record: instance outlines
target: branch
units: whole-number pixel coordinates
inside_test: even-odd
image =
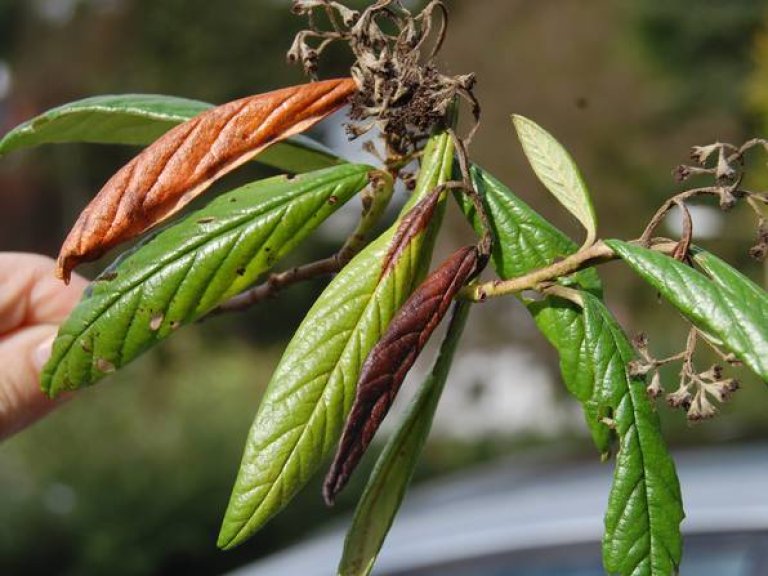
[[[210,316],[228,312],[242,311],[260,302],[275,296],[284,288],[300,282],[337,273],[358,253],[367,245],[369,235],[384,213],[393,194],[393,178],[389,173],[374,170],[369,176],[371,186],[362,193],[363,213],[358,225],[342,246],[334,255],[318,261],[299,266],[283,272],[271,274],[265,282],[235,296],[212,311]]]
[[[498,280],[486,283],[470,285],[460,292],[459,297],[463,299],[475,302],[482,302],[489,298],[519,293],[528,290],[551,290],[550,283],[585,269],[618,259],[615,252],[599,239],[596,243],[544,268],[539,269],[531,273],[504,281]],[[675,242],[662,242],[650,248],[671,255],[679,244]]]

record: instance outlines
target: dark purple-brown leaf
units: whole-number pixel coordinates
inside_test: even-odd
[[[447,311],[453,299],[461,288],[479,271],[480,257],[476,246],[467,246],[460,249],[453,254],[418,287],[394,317],[386,333],[369,354],[362,368],[353,405],[349,414],[335,458],[325,481],[323,491],[326,502],[330,505],[347,482],[392,404],[405,377],[433,332]]]

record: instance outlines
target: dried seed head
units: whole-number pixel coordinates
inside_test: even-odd
[[[350,118],[354,121],[346,128],[351,138],[356,138],[376,127],[382,130],[390,152],[396,155],[406,155],[414,150],[435,126],[445,122],[452,103],[458,95],[471,102],[474,116],[479,119],[479,107],[472,92],[476,82],[474,74],[448,76],[440,73],[434,62],[434,58],[442,43],[447,23],[447,11],[441,0],[431,0],[419,14],[413,14],[398,0],[379,0],[360,13],[331,0],[300,0],[293,3],[294,12],[309,16],[310,28],[298,34],[288,54],[289,61],[301,62],[307,73],[314,77],[318,56],[330,42],[341,41],[348,44],[355,58],[351,73],[359,90],[351,100]],[[312,12],[322,8],[333,26],[333,31],[319,30]],[[433,32],[437,23],[440,29]]]
[[[642,377],[646,376],[650,371],[654,369],[654,365],[640,360],[634,360],[629,363],[627,367],[628,373],[632,378]]]
[[[688,410],[691,404],[692,398],[688,384],[681,384],[681,386],[674,392],[667,395],[666,399],[668,404],[673,408],[681,408]]]
[[[690,167],[681,164],[674,169],[672,173],[674,178],[676,182],[681,183],[687,180],[691,175],[691,171]]]
[[[691,158],[696,162],[702,166],[704,166],[711,155],[720,148],[719,144],[715,143],[710,145],[704,146],[694,146],[691,151]]]
[[[696,394],[687,412],[687,416],[688,420],[694,422],[713,418],[717,413],[717,409],[708,399],[704,391],[700,390]]]
[[[759,261],[764,261],[768,252],[768,225],[765,220],[761,219],[759,225],[756,244],[749,249],[749,255],[753,258]]]
[[[657,370],[653,375],[650,383],[646,389],[649,397],[654,400],[658,398],[662,395],[664,391],[661,385],[661,381],[659,372]]]

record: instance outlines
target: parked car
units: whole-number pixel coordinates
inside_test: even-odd
[[[537,464],[514,461],[469,474],[420,486],[407,497],[377,562],[374,574],[387,576],[603,576],[600,543],[603,531],[603,516],[611,480],[612,466],[597,463]],[[675,455],[681,482],[687,517],[684,523],[685,549],[682,576],[762,576],[768,574],[768,444],[687,451]],[[233,576],[335,575],[348,521],[303,542],[236,571]]]

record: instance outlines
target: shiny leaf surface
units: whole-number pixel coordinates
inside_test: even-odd
[[[230,297],[247,288],[368,182],[369,167],[362,165],[345,165],[287,179],[283,176],[257,182],[222,195],[207,206],[161,232],[117,262],[93,283],[83,299],[60,329],[51,357],[42,376],[42,386],[52,397],[62,391],[90,384],[124,365],[182,325],[196,320]]]
[[[494,177],[477,166],[471,168],[473,181],[483,198],[490,225],[496,238],[492,258],[495,269],[501,279],[510,279],[546,266],[575,252],[578,248],[576,244],[542,217]],[[598,449],[603,455],[609,452],[612,434],[608,428],[600,422],[599,409],[600,401],[593,397],[594,383],[591,362],[583,346],[583,314],[580,307],[559,298],[548,297],[538,302],[526,302],[539,328],[559,353],[562,377],[570,393],[583,404],[587,424]],[[600,279],[594,268],[577,273],[561,281],[564,285],[582,288],[598,296],[602,294]],[[471,203],[461,198],[462,208],[479,234],[480,224]]]
[[[681,523],[684,517],[679,483],[674,465],[661,434],[659,419],[647,395],[645,380],[628,376],[628,365],[636,356],[625,334],[601,301],[585,291],[583,295],[584,311],[585,346],[593,361],[596,382],[613,407],[613,417],[620,442],[605,521],[606,530],[603,542],[603,558],[607,571],[625,576],[665,576],[677,573],[682,553]]]
[[[95,143],[100,144],[149,145],[169,130],[201,113],[214,108],[209,103],[169,96],[140,94],[98,96],[69,103],[50,110],[20,125],[7,133],[0,141],[0,157],[15,151],[52,143]],[[256,156],[255,160],[272,167],[289,172],[306,172],[321,169],[343,163],[334,153],[314,140],[302,135],[295,135],[266,149]]]
[[[332,281],[310,310],[288,346],[268,386],[248,437],[242,463],[219,537],[219,547],[229,548],[240,544],[283,508],[303,486],[332,452],[339,438],[344,421],[353,401],[355,388],[363,361],[384,333],[392,318],[418,284],[430,259],[433,237],[429,229],[410,237],[406,245],[397,248],[394,244],[400,220],[353,259]],[[402,212],[404,216],[436,186],[450,178],[453,158],[453,146],[449,136],[444,134],[432,138],[425,151],[416,191]],[[431,226],[438,226],[441,206]],[[393,253],[399,254],[395,261],[387,265]]]
[[[768,310],[764,293],[756,285],[734,270],[729,271],[712,258],[701,258],[719,280],[714,281],[696,270],[661,253],[617,240],[611,240],[606,242],[635,272],[651,285],[681,313],[705,334],[710,335],[727,349],[732,352],[766,382],[768,382]]]

